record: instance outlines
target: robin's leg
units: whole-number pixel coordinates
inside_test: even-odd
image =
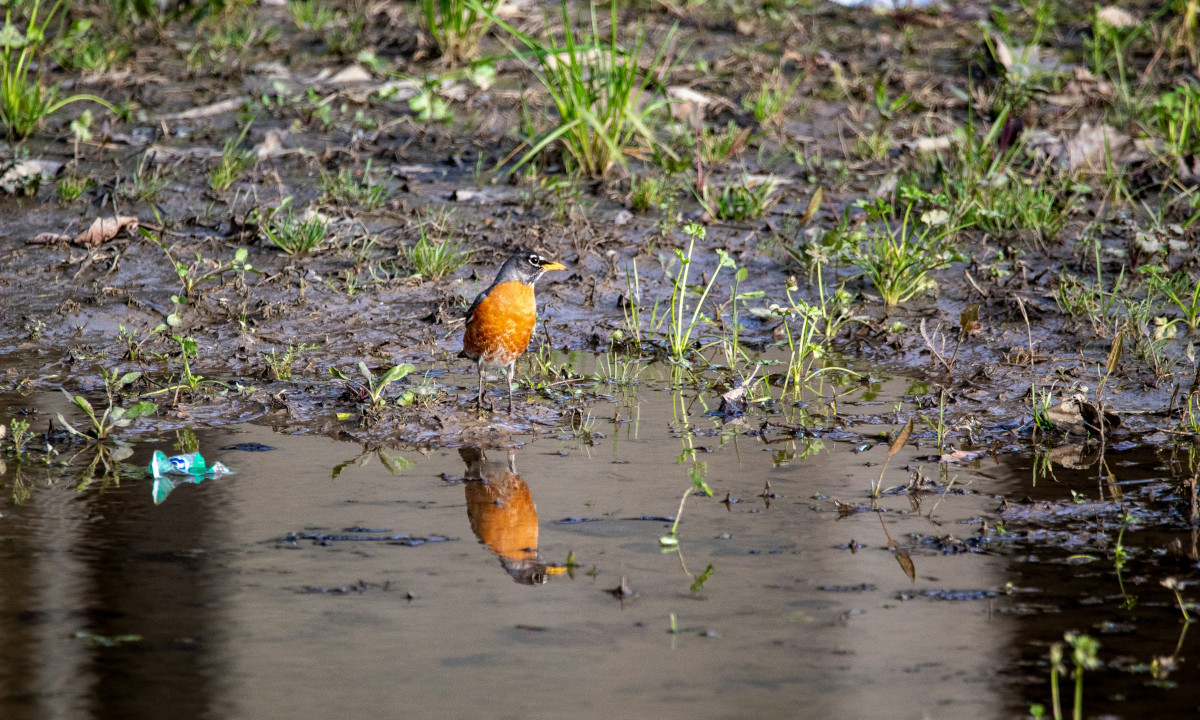
[[[507,368],[508,395],[509,405],[508,414],[513,415],[513,383],[515,372],[515,359],[514,362],[510,363]]]
[[[482,411],[483,407],[484,381],[484,375],[485,371],[482,359],[478,363],[478,373],[479,379],[477,401],[477,409]]]

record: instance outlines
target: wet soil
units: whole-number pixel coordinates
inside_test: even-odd
[[[763,293],[761,305],[821,294],[782,248],[805,243],[798,221],[818,187],[826,199],[813,222],[825,226],[917,161],[902,141],[950,130],[968,114],[961,90],[978,66],[977,8],[960,4],[932,14],[881,14],[837,8],[639,10],[657,39],[678,19],[689,49],[675,81],[729,101],[706,120],[756,128],[749,151],[715,177],[762,171],[783,179],[775,207],[760,221],[712,222],[684,192],[668,213],[629,214],[627,179],[564,182],[552,159],[533,178],[488,173],[520,147],[513,133],[527,78],[506,63],[488,91],[460,82],[451,123],[419,122],[405,101],[374,95],[386,76],[345,84],[330,78],[356,62],[290,21],[285,6],[263,3],[251,15],[276,38],[196,65],[187,55],[218,29],[203,22],[142,31],[128,68],[64,81],[138,107],[76,147],[62,116],[4,157],[52,159],[96,183],[77,201],[57,202],[51,182],[0,203],[0,421],[27,420],[34,434],[26,454],[0,454],[0,625],[0,713],[5,717],[245,717],[355,714],[534,717],[1021,717],[1050,698],[1050,648],[1072,630],[1100,639],[1100,666],[1084,672],[1087,715],[1180,717],[1196,708],[1186,682],[1197,569],[1197,457],[1180,416],[1194,379],[1183,334],[1170,345],[1166,371],[1126,355],[1103,388],[1121,423],[1103,435],[1032,428],[1031,387],[1062,397],[1096,386],[1115,339],[1056,306],[1051,280],[1061,273],[1094,278],[1097,261],[1080,239],[1104,203],[1082,201],[1055,242],[963,234],[966,259],[937,274],[937,290],[889,310],[849,268],[825,268],[827,290],[845,281],[857,319],[831,340],[829,361],[856,374],[827,374],[796,396],[780,394],[786,361],[779,320],[739,315],[748,362],[730,368],[711,346],[684,371],[630,342],[628,271],[637,261],[643,314],[670,300],[679,219],[709,220],[692,277],[711,278],[721,248],[748,271],[738,291]],[[535,247],[570,267],[539,282],[540,328],[519,372],[517,413],[475,412],[474,369],[457,358],[465,309],[514,246]],[[99,446],[70,436],[55,418],[84,421],[60,388],[105,406],[104,370],[141,371],[117,402],[152,401],[158,408]],[[923,103],[922,120],[896,124],[896,147],[879,161],[851,157],[845,136],[881,118],[869,100],[870,81],[837,95],[838,77],[876,77]],[[385,3],[368,6],[362,41],[398,72],[422,76],[442,69],[407,10]],[[330,218],[327,243],[310,255],[286,256],[260,237],[251,213],[287,199]],[[792,111],[776,126],[759,125],[737,102],[778,68],[802,78]],[[372,212],[324,199],[322,173],[369,168],[392,196]],[[143,470],[154,452],[199,451],[237,473],[196,483],[156,481]],[[442,279],[419,278],[404,254],[424,232],[461,241],[470,261]],[[406,361],[417,368],[373,408],[328,369],[381,371]],[[254,117],[241,145],[262,155],[227,191],[211,190],[207,179],[222,146]],[[104,216],[137,216],[143,230],[90,245],[33,242],[41,232],[77,235]],[[967,306],[981,308],[948,373],[916,330],[922,321],[956,336]],[[724,271],[701,329],[701,345],[729,336],[731,275]],[[1101,272],[1113,278],[1127,262],[1128,228],[1117,218],[1101,227]],[[755,368],[766,381],[745,408],[722,411],[721,396]],[[242,248],[254,272],[223,271],[186,293],[172,261],[199,279]],[[1031,120],[1066,133],[1080,117],[1052,103]],[[302,344],[288,378],[267,358]],[[1064,24],[1063,53],[1081,44],[1079,18]],[[152,198],[134,193],[149,172],[166,179]],[[911,418],[915,433],[890,459],[888,445]],[[489,401],[504,407],[503,380],[492,377]],[[190,358],[172,335],[196,341]],[[184,366],[203,379],[183,388]],[[934,429],[944,404],[942,448]]]

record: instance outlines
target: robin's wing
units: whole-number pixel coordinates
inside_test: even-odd
[[[465,316],[465,322],[468,326],[471,322],[476,309],[482,301],[487,295],[487,289],[479,293],[469,308]]]

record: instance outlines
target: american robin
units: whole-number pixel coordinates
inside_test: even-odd
[[[467,313],[462,352],[458,356],[477,361],[479,377],[478,405],[482,410],[483,402],[485,367],[506,367],[509,397],[509,415],[513,412],[512,390],[516,361],[524,352],[528,346],[537,315],[534,284],[546,271],[567,269],[564,265],[544,258],[536,252],[518,249],[505,261],[492,284],[477,296]]]

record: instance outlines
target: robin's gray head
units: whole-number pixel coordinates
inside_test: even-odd
[[[498,273],[495,284],[514,281],[519,281],[532,286],[546,271],[559,270],[568,270],[565,266],[557,262],[549,260],[536,252],[527,250],[517,250],[505,262]]]

